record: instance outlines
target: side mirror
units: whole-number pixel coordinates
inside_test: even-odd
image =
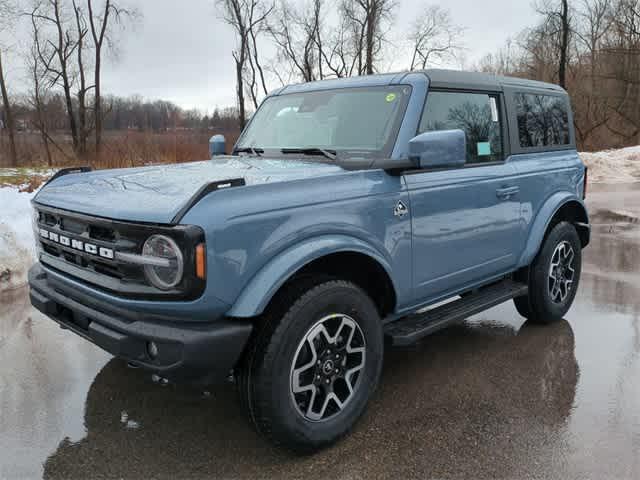
[[[209,152],[211,157],[215,156],[224,155],[226,152],[226,141],[224,135],[215,135],[210,138],[209,143]]]
[[[463,130],[458,130],[432,131],[423,133],[415,137],[409,141],[409,159],[417,166],[422,169],[432,168],[453,167],[463,166],[466,161],[466,136]]]

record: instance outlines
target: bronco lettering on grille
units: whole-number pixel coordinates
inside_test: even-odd
[[[70,238],[41,228],[39,231],[40,236],[53,242],[81,251],[108,259],[114,259],[114,251],[108,248],[102,247],[75,239],[70,239]]]

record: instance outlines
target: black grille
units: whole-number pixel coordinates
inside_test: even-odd
[[[127,276],[132,273],[130,268],[120,263],[115,259],[105,259],[97,255],[74,248],[71,244],[65,246],[58,240],[62,238],[79,241],[107,249],[115,253],[120,248],[119,243],[121,236],[115,228],[95,225],[90,217],[74,217],[58,211],[48,211],[38,210],[38,218],[39,228],[57,235],[58,241],[46,238],[41,235],[39,240],[45,253],[76,268],[80,268],[121,280],[140,280],[140,271],[137,275]],[[60,262],[53,262],[59,267]],[[44,262],[47,263],[47,257],[44,257]]]
[[[42,248],[41,262],[48,267],[74,277],[99,288],[129,297],[152,297],[156,296],[190,298],[203,290],[203,282],[194,278],[192,266],[195,245],[204,240],[204,235],[199,227],[183,226],[172,227],[124,222],[90,216],[44,206],[35,205],[39,230],[47,233],[38,239]],[[171,291],[161,291],[148,283],[142,266],[129,263],[118,258],[118,253],[140,254],[145,240],[155,233],[160,233],[171,236],[182,249],[185,259],[185,275],[181,284]],[[82,242],[83,249],[78,249],[78,242]],[[87,245],[94,251],[84,251]],[[111,256],[103,255],[111,251]]]

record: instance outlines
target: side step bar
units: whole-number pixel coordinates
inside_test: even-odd
[[[462,321],[468,317],[476,314],[516,297],[527,294],[528,288],[526,284],[520,283],[508,279],[480,289],[457,300],[421,313],[412,314],[386,325],[384,334],[391,340],[391,344],[395,346],[404,346],[409,345],[438,330],[455,323]]]

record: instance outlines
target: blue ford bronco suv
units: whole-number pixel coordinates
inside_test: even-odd
[[[86,168],[62,170],[40,190],[33,202],[39,261],[29,273],[31,303],[56,322],[107,351],[164,378],[207,384],[234,376],[243,405],[256,429],[274,442],[295,451],[308,452],[327,446],[345,434],[363,413],[380,377],[385,343],[406,346],[439,329],[513,298],[517,311],[532,322],[547,323],[562,319],[575,297],[581,270],[581,251],[589,243],[590,225],[584,204],[587,172],[577,153],[568,94],[556,85],[475,73],[431,70],[322,81],[284,87],[266,97],[228,156],[218,154],[225,144],[213,141],[210,161],[93,172]]]

